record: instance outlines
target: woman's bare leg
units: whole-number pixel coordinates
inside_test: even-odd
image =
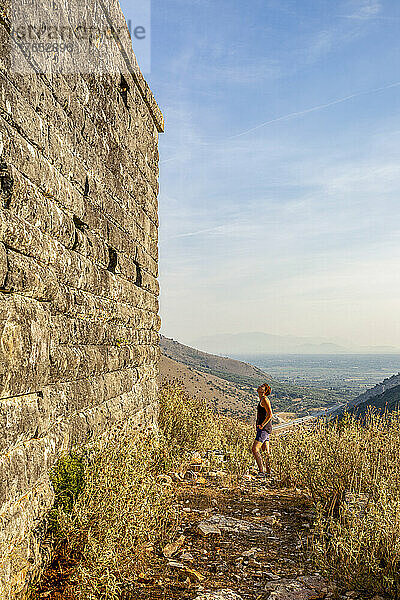
[[[257,464],[260,473],[264,473],[265,472],[262,457],[260,451],[262,447],[262,443],[257,441],[254,441],[252,448],[252,452]]]
[[[269,441],[267,441],[262,445],[262,449],[265,453],[265,457],[264,458],[266,469],[266,473],[269,474],[271,473],[270,462],[270,445]]]

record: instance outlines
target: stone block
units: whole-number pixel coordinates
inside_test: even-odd
[[[49,371],[49,363],[50,333],[48,312],[37,301],[17,295],[5,296],[0,296],[0,398],[29,393],[38,389],[47,382]]]
[[[58,290],[58,282],[56,274],[51,267],[42,265],[36,260],[19,253],[12,250],[8,249],[7,254],[8,267],[6,279],[3,285],[5,291],[9,293],[18,293],[30,298],[34,298],[42,302],[50,302],[56,298]]]

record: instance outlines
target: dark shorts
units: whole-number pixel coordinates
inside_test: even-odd
[[[270,434],[266,431],[262,429],[257,428],[256,433],[256,441],[263,443],[267,442],[270,438]]]

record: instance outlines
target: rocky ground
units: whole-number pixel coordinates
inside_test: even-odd
[[[151,569],[138,579],[134,587],[126,590],[121,600],[288,600],[349,599],[366,600],[366,596],[353,590],[339,593],[331,583],[323,579],[313,566],[307,546],[313,515],[309,501],[300,490],[282,488],[272,479],[260,480],[248,475],[236,486],[225,486],[222,472],[202,474],[189,471],[183,480],[177,477],[163,476],[165,485],[173,485],[177,496],[177,510],[183,514],[183,521],[173,542],[164,547],[163,552],[151,550]],[[53,600],[66,599],[62,591],[64,579],[68,578],[68,564],[53,565],[38,597]],[[384,600],[377,596],[373,600]]]
[[[164,599],[229,600],[310,600],[336,598],[335,591],[314,569],[307,548],[307,540],[313,515],[307,500],[299,490],[281,489],[272,480],[260,481],[250,477],[234,488],[224,486],[208,478],[200,477],[190,482],[185,481],[178,484],[178,496],[184,519],[177,542],[166,547],[160,564],[154,568],[154,579],[147,579],[138,584],[131,597],[137,600]],[[349,592],[344,598],[363,597]]]

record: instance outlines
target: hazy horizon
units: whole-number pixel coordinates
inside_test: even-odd
[[[305,352],[307,345],[321,351],[330,348],[330,353],[344,354],[371,353],[384,354],[386,349],[389,353],[400,354],[400,346],[384,346],[378,345],[364,346],[355,344],[348,340],[337,338],[331,339],[327,338],[303,336],[279,335],[270,334],[266,332],[240,332],[235,334],[215,334],[191,340],[190,345],[200,349],[206,348],[219,343],[226,351],[232,347],[231,342],[235,343],[240,347],[239,345],[259,348],[254,352],[270,354],[273,353],[268,347],[272,342],[276,341],[278,347],[282,348],[285,342],[293,347],[303,347]],[[293,351],[288,352],[280,351],[284,354],[286,353],[293,354]],[[244,354],[252,350],[243,350]],[[313,353],[310,349],[308,353]]]
[[[284,336],[276,336],[263,332],[243,332],[235,334],[218,334],[185,340],[179,339],[175,336],[167,336],[162,332],[163,336],[185,345],[211,354],[235,357],[239,356],[262,355],[313,355],[317,356],[328,355],[371,355],[381,356],[385,355],[400,356],[400,346],[359,346],[352,344],[349,340],[312,337]]]
[[[392,0],[296,0],[255,0],[251,4],[232,0],[210,1],[152,0],[152,70],[147,79],[166,117],[166,133],[160,137],[160,266],[162,333],[186,343],[203,335],[228,332],[261,331],[279,335],[316,336],[330,339],[343,338],[358,346],[399,346],[400,248],[400,78],[398,74],[400,4]],[[122,4],[128,13],[135,0],[124,0]]]

